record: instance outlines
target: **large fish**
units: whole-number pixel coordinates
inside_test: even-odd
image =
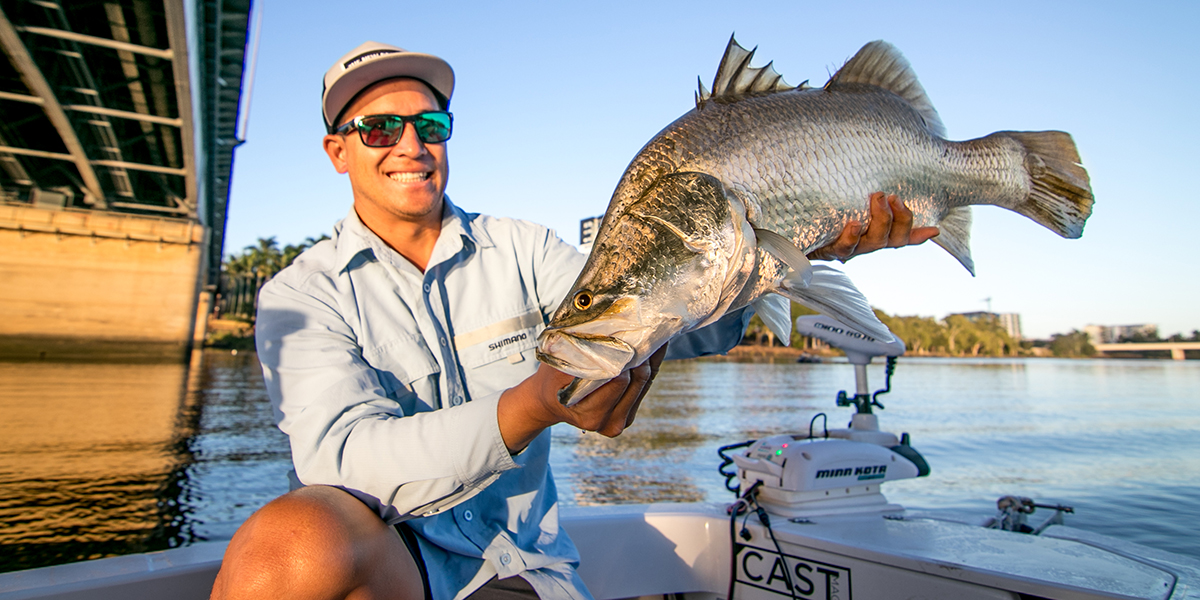
[[[970,205],[991,204],[1021,213],[1066,238],[1079,238],[1093,202],[1089,179],[1070,135],[1062,132],[1000,132],[965,142],[946,141],[944,127],[907,61],[893,46],[881,41],[868,43],[820,88],[788,86],[772,67],[750,68],[752,54],[731,38],[710,92],[700,84],[695,107],[657,134],[635,155],[616,188],[585,267],[539,339],[538,359],[579,378],[559,396],[568,405],[629,367],[643,361],[675,336],[710,324],[729,312],[752,304],[767,325],[784,340],[790,339],[789,299],[829,315],[875,338],[892,339],[861,294],[841,271],[809,263],[806,254],[835,240],[849,220],[867,221],[871,192],[896,193],[914,213],[914,226],[937,226],[941,232],[934,240],[974,274],[969,245]]]

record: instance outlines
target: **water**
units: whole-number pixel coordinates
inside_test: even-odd
[[[206,352],[194,354],[191,364],[0,363],[0,572],[229,538],[252,511],[287,489],[288,441],[275,427],[253,353]],[[983,517],[993,514],[997,497],[1010,493],[1077,508],[1068,524],[1200,558],[1200,361],[1015,359],[1011,360],[902,359],[880,415],[885,430],[908,432],[933,469],[929,477],[886,484],[888,499],[911,507],[951,509]],[[837,390],[853,388],[853,372],[847,364],[758,363],[693,361],[665,365],[633,428],[615,440],[558,425],[553,431],[560,500],[567,505],[664,501],[731,501],[717,470],[719,446],[779,433],[806,431],[816,413],[828,413],[831,427],[844,427],[850,410],[833,406]],[[882,367],[871,367],[872,388],[883,386]]]

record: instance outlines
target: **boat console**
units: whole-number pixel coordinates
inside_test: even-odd
[[[837,405],[857,408],[847,428],[814,431],[815,417],[806,433],[771,436],[751,443],[744,451],[730,456],[737,469],[737,478],[742,490],[756,489],[756,501],[770,513],[792,518],[872,512],[900,512],[901,506],[888,503],[881,491],[883,482],[926,476],[930,466],[913,446],[907,433],[900,436],[881,430],[873,407],[882,409],[877,396],[888,392],[896,358],[905,352],[905,345],[897,338],[885,341],[863,334],[827,316],[801,316],[796,321],[797,330],[804,335],[819,339],[843,351],[855,369],[856,387],[853,396],[844,391],[838,393]],[[888,357],[887,383],[884,389],[871,393],[867,378],[867,367],[875,357]]]

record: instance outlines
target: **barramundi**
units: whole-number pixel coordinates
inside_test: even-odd
[[[659,132],[634,157],[617,185],[583,271],[539,338],[538,359],[578,378],[559,397],[570,404],[620,372],[643,361],[673,337],[705,326],[749,304],[781,339],[790,339],[790,299],[829,315],[872,337],[890,341],[891,335],[850,280],[837,269],[810,263],[807,254],[834,241],[849,221],[867,222],[871,192],[895,193],[913,212],[914,226],[938,226],[936,241],[974,275],[969,243],[972,204],[995,205],[1023,214],[1065,238],[1079,238],[1094,201],[1088,176],[1069,133],[1003,131],[969,141],[948,141],[942,122],[907,60],[883,40],[866,44],[820,88],[788,85],[772,66],[750,67],[753,55],[731,38],[710,91],[701,82],[694,108]]]

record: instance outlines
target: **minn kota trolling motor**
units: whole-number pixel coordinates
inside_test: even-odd
[[[910,444],[907,432],[897,438],[893,433],[881,431],[872,407],[884,408],[877,400],[878,395],[889,392],[896,357],[905,353],[905,345],[898,339],[884,343],[826,316],[801,316],[796,321],[797,332],[818,339],[844,351],[855,370],[857,389],[852,398],[844,391],[838,393],[837,405],[857,408],[848,428],[813,431],[814,418],[807,433],[779,435],[724,448],[722,452],[733,448],[746,447],[744,451],[728,456],[737,467],[738,488],[727,486],[736,493],[753,490],[757,501],[767,512],[790,518],[903,510],[901,506],[888,503],[880,488],[883,482],[929,475],[929,465]],[[871,395],[867,382],[867,366],[875,356],[887,356],[887,386]],[[731,481],[736,474],[724,471],[727,462],[720,471]]]

